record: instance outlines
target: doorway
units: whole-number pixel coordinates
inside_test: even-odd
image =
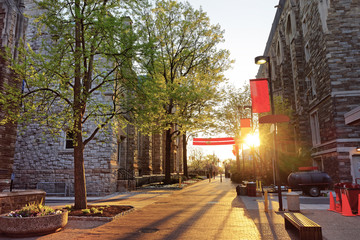
[[[352,158],[353,162],[354,176],[355,182],[358,177],[359,179],[359,180],[356,182],[360,184],[360,159],[360,155],[353,155]]]

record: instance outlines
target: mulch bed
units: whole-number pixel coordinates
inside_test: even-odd
[[[98,208],[102,208],[103,213],[83,213],[83,211],[81,210],[71,210],[68,215],[71,216],[75,216],[102,217],[113,217],[121,213],[129,210],[133,208],[132,206],[126,206],[110,205],[105,206],[101,205],[88,205],[88,207],[89,209],[93,207]]]

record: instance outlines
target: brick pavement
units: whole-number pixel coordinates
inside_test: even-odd
[[[59,232],[40,237],[26,238],[28,240],[39,239],[43,240],[84,239],[162,239],[192,239],[196,240],[211,239],[298,239],[296,231],[285,231],[282,213],[271,210],[268,214],[263,211],[263,199],[259,197],[236,197],[235,186],[227,178],[220,182],[218,178],[210,183],[206,180],[187,187],[180,191],[150,190],[146,192],[135,192],[118,194],[106,199],[98,201],[103,204],[134,205],[136,210],[109,223],[90,221],[70,221],[66,228]],[[360,217],[344,217],[339,214],[323,210],[302,210],[303,213],[313,220],[319,223],[323,228],[324,239],[356,239]]]
[[[176,191],[170,195],[166,194],[147,198],[142,195],[135,195],[127,199],[122,199],[118,201],[114,198],[110,204],[126,204],[139,205],[143,201],[147,203],[131,213],[109,223],[104,224],[92,229],[83,229],[82,232],[77,229],[65,229],[61,234],[61,232],[43,237],[41,239],[82,239],[148,239],[192,239],[196,240],[209,239],[222,239],[226,240],[241,239],[290,239],[284,228],[282,216],[273,212],[266,214],[262,211],[256,210],[252,210],[248,211],[240,198],[236,196],[235,185],[231,184],[230,179],[224,179],[222,183],[218,178],[210,183],[206,180],[188,187],[180,191]],[[151,196],[151,192],[147,192]]]
[[[249,216],[240,198],[236,197],[235,186],[232,185],[228,179],[220,183],[219,178],[211,182],[205,181],[186,188],[143,208],[112,222],[96,228],[77,238],[78,239],[98,239],[101,235],[101,239],[200,239],[261,239],[261,233],[254,222]]]

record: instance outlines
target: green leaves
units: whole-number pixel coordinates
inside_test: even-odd
[[[215,47],[223,40],[223,32],[220,27],[211,25],[207,16],[202,10],[196,10],[188,3],[173,1],[158,0],[154,1],[153,5],[143,9],[140,13],[134,15],[134,23],[133,28],[138,36],[139,48],[135,63],[151,84],[142,86],[143,90],[151,101],[151,106],[144,105],[143,109],[147,116],[155,116],[153,129],[168,129],[170,124],[177,124],[182,132],[203,128],[212,121],[211,114],[214,102],[218,100],[219,93],[218,89],[220,84],[225,81],[223,73],[230,65],[229,52],[225,50],[219,50]],[[147,131],[151,129],[142,130]]]

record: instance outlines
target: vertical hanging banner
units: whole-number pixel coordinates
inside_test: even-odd
[[[249,118],[245,119],[240,119],[240,127],[243,128],[250,128],[251,126],[251,119],[247,119]]]
[[[250,87],[252,103],[252,109],[253,113],[257,113],[270,112],[270,103],[269,99],[268,82],[266,78],[262,78],[264,79],[250,79]]]

